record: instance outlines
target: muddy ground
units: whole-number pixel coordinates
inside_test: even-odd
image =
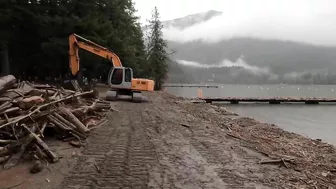
[[[334,147],[318,140],[309,139],[293,133],[286,132],[274,125],[261,123],[249,118],[241,117],[227,111],[224,108],[208,104],[194,104],[187,100],[170,95],[163,92],[146,93],[150,102],[140,104],[123,101],[113,102],[114,108],[120,111],[109,113],[109,122],[103,126],[93,131],[85,146],[79,149],[73,148],[67,144],[54,141],[50,141],[51,148],[63,157],[59,163],[47,165],[43,171],[35,175],[29,173],[29,163],[22,163],[10,170],[0,171],[0,189],[15,186],[16,189],[23,188],[45,189],[50,188],[57,189],[76,188],[80,189],[103,188],[185,188],[189,189],[208,188],[330,188],[336,188],[336,152]],[[274,164],[260,164],[266,160],[275,160]]]

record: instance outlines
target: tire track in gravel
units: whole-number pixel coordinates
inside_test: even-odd
[[[221,179],[214,170],[217,166],[208,163],[196,150],[182,134],[177,130],[179,126],[177,127],[171,111],[169,109],[157,106],[143,111],[142,116],[146,125],[148,125],[148,129],[159,159],[159,164],[152,168],[151,185],[154,188],[187,188],[194,189],[203,188],[201,189],[210,188],[227,188],[225,183]],[[167,113],[171,115],[171,119],[167,119]]]
[[[191,143],[203,157],[205,157],[210,163],[220,165],[215,170],[220,178],[227,183],[228,188],[238,189],[239,188],[251,189],[260,188],[270,188],[262,184],[262,182],[258,182],[259,178],[256,176],[253,177],[253,167],[248,166],[251,164],[241,161],[237,159],[237,155],[234,150],[229,150],[224,148],[223,144],[218,143],[208,139],[204,139],[200,140],[199,139],[191,138]]]
[[[118,102],[117,107],[120,111],[119,115],[114,113],[109,117],[110,122],[93,132],[88,141],[88,144],[82,155],[79,159],[78,163],[63,182],[60,188],[76,188],[80,189],[95,188],[107,188],[111,189],[116,188],[147,188],[148,180],[148,166],[154,161],[153,149],[147,136],[143,126],[140,120],[141,119],[138,107],[133,108],[139,104],[129,104],[125,102]],[[99,173],[96,169],[95,164],[99,167],[101,172]]]
[[[248,189],[263,188],[271,188],[264,184],[263,178],[265,178],[262,171],[260,170],[258,166],[255,166],[257,160],[252,151],[247,149],[242,148],[237,142],[224,137],[223,136],[224,132],[221,134],[214,132],[210,133],[203,127],[196,126],[188,129],[181,130],[181,132],[185,138],[189,139],[191,145],[206,159],[208,163],[219,166],[215,170],[219,177],[226,183],[228,188],[244,188]],[[196,125],[202,122],[199,120],[194,122]]]
[[[74,169],[63,182],[61,188],[79,189],[97,188],[101,189],[126,188],[172,188],[209,189],[218,188],[222,189],[229,188],[268,188],[263,186],[259,169],[254,166],[256,158],[241,147],[236,141],[223,137],[215,128],[206,129],[210,123],[197,116],[187,115],[179,105],[154,96],[152,97],[153,103],[143,103],[139,104],[126,102],[116,102],[116,107],[121,113],[112,113],[107,124],[93,132],[89,139],[88,144]],[[196,126],[188,128],[183,127],[179,124],[184,122],[186,118],[194,120]],[[94,163],[100,168],[101,172],[97,172]]]
[[[162,109],[171,114],[175,111],[175,116],[171,116],[176,118],[169,121],[171,128],[177,128],[174,132],[180,134],[184,141],[188,141],[189,146],[191,154],[202,156],[204,165],[201,165],[211,170],[213,178],[220,178],[223,188],[244,188],[248,189],[261,188],[271,188],[263,184],[264,180],[261,178],[265,178],[258,166],[255,166],[257,158],[252,151],[241,147],[241,145],[235,141],[225,137],[225,133],[215,128],[217,126],[208,121],[201,118],[190,115],[193,112],[184,112],[179,109],[180,108],[177,103],[167,109],[167,107],[158,107],[158,109]],[[188,120],[193,120],[187,128],[179,126],[180,124],[185,122]],[[155,110],[157,114],[162,111]],[[164,114],[159,116],[167,116],[164,111]],[[208,184],[203,187],[209,186]]]

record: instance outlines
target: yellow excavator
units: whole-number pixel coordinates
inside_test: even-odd
[[[75,76],[77,75],[80,69],[79,49],[82,49],[109,60],[113,66],[109,72],[108,77],[108,83],[110,87],[106,94],[106,100],[113,101],[117,99],[118,95],[127,95],[132,97],[133,102],[142,102],[142,91],[154,91],[154,81],[152,80],[140,78],[133,78],[133,72],[132,68],[127,67],[123,67],[121,61],[117,55],[112,51],[93,42],[78,35],[74,33],[69,36],[69,64],[72,75]]]

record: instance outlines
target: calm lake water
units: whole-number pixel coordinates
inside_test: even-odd
[[[300,103],[294,104],[285,104],[273,105],[262,103],[243,103],[236,105],[226,103],[222,103],[226,108],[243,116],[247,116],[255,118],[260,121],[275,124],[290,132],[295,132],[314,139],[319,138],[336,146],[336,104],[305,105]],[[224,85],[217,88],[201,88],[204,97],[224,97],[228,96],[233,97],[287,97],[291,96],[296,97],[336,97],[336,85]],[[198,92],[198,88],[180,87],[167,87],[166,90],[172,94],[184,97],[197,97]]]

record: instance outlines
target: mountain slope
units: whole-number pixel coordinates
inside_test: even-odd
[[[332,69],[336,69],[336,48],[328,47],[321,47],[297,43],[273,40],[264,40],[248,38],[233,38],[235,39],[224,40],[217,43],[204,43],[200,41],[196,41],[188,43],[181,43],[169,41],[169,47],[177,52],[176,53],[173,58],[198,62],[204,64],[212,64],[219,63],[225,59],[233,61],[242,56],[248,64],[260,67],[266,67],[276,74],[283,74],[291,72],[301,72],[323,70]]]

